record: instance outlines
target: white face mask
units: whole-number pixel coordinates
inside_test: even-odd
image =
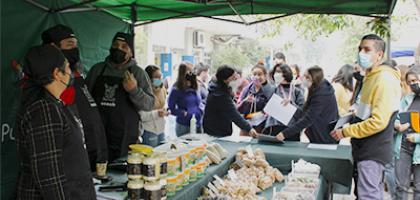
[[[237,80],[234,80],[229,82],[229,87],[231,87],[233,92],[236,92],[237,88],[238,82]]]
[[[282,73],[275,73],[273,76],[275,84],[278,85],[282,82],[284,81],[284,77],[283,77]]]
[[[302,85],[307,88],[310,88],[312,84],[312,82],[306,79],[305,78],[302,82]]]

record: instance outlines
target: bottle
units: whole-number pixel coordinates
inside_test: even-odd
[[[190,134],[196,134],[196,123],[197,121],[195,115],[193,115],[190,121]]]

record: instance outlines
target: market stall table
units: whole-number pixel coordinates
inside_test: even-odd
[[[326,193],[332,193],[331,189],[332,183],[338,183],[345,186],[344,190],[333,192],[350,193],[352,181],[352,167],[351,147],[339,145],[336,150],[308,149],[307,143],[293,142],[287,142],[275,145],[271,144],[258,144],[255,139],[249,143],[237,143],[215,140],[220,144],[229,152],[229,156],[219,164],[210,166],[207,170],[205,176],[186,186],[169,199],[180,199],[184,200],[191,199],[195,199],[202,194],[202,188],[215,178],[212,176],[217,175],[221,177],[227,173],[230,165],[234,160],[235,155],[238,149],[250,145],[253,149],[260,148],[265,152],[268,161],[272,166],[281,170],[286,175],[291,169],[291,161],[294,160],[296,161],[301,158],[307,161],[321,166],[321,184],[317,194],[317,199],[323,199]],[[127,193],[125,192],[98,192],[98,199],[115,199],[117,200],[124,199]],[[124,183],[128,180],[125,173],[120,171],[112,171],[110,170],[108,174],[113,177],[112,184]],[[269,197],[272,192],[272,187],[262,193],[263,196]],[[277,184],[277,191],[281,188],[282,184]]]

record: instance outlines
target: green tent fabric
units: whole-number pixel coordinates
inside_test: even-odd
[[[121,0],[98,0],[96,1],[89,1],[82,6],[93,8],[101,8],[117,17],[127,20],[131,20],[131,5],[135,4],[137,12],[137,21],[159,20],[169,18],[193,17],[198,16],[213,16],[234,15],[239,14],[243,15],[250,14],[285,14],[287,15],[299,13],[310,14],[344,14],[367,15],[375,14],[380,15],[386,15],[391,14],[397,0],[296,0],[292,1],[288,0],[214,0],[203,1],[185,0]],[[79,0],[72,0],[77,3],[86,2]],[[196,3],[198,2],[208,2],[206,3]],[[228,2],[232,2],[230,6]]]
[[[103,60],[108,54],[112,39],[115,33],[119,31],[128,32],[128,24],[119,19],[104,12],[85,12],[81,15],[80,13],[72,13],[54,14],[46,12],[26,2],[19,0],[14,1],[6,0],[1,0],[1,89],[1,123],[2,127],[1,148],[1,194],[0,199],[4,200],[11,199],[15,189],[17,173],[17,164],[16,147],[14,139],[13,129],[19,101],[19,94],[17,86],[17,77],[10,67],[12,60],[22,63],[24,57],[29,47],[34,45],[41,44],[41,32],[46,29],[56,24],[60,23],[72,27],[79,41],[79,46],[81,50],[83,63],[86,67],[90,67],[97,62]],[[43,1],[49,3],[53,6],[61,6],[66,5],[69,1],[54,0],[49,1]]]

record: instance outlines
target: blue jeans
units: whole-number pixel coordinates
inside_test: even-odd
[[[383,200],[383,188],[384,165],[376,161],[372,160],[366,160],[357,162],[358,178],[357,189],[358,199],[363,200]]]
[[[159,145],[163,142],[165,135],[164,133],[157,134],[152,132],[150,132],[146,130],[144,130],[144,132],[142,136],[143,141],[142,143],[150,146],[155,147]]]
[[[179,137],[184,135],[190,133],[190,127],[188,126],[182,125],[178,123],[176,123],[176,133],[177,137]],[[196,133],[202,133],[203,131],[201,127],[197,127]]]
[[[391,199],[395,199],[396,191],[396,185],[395,168],[395,163],[394,158],[392,162],[385,165],[385,172],[384,170],[385,180],[386,182],[389,190],[390,196],[391,194]]]

